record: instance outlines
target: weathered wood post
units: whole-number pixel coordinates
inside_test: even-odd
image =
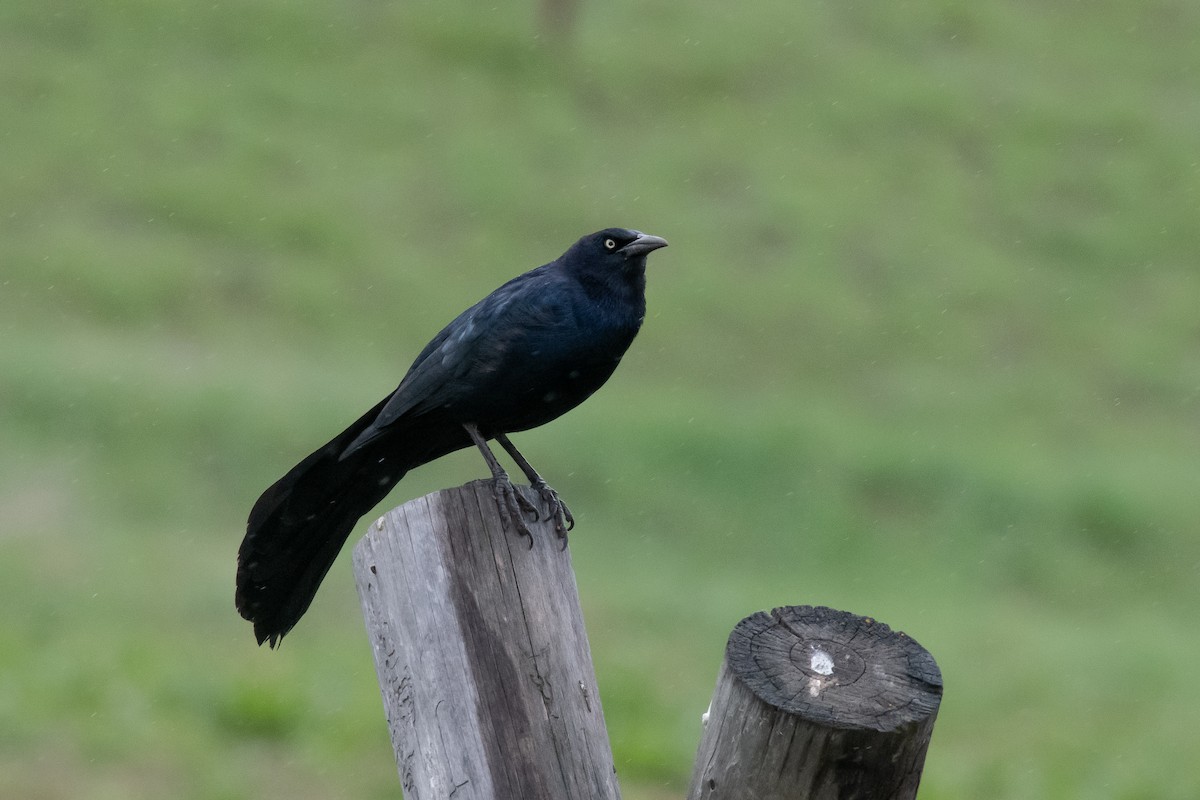
[[[693,800],[911,800],[915,797],[942,692],[941,674],[932,656],[911,638],[871,619],[821,607],[793,606],[753,615],[741,621],[731,634],[699,748],[688,797]]]
[[[618,800],[620,796],[568,550],[561,548],[548,520],[532,524],[534,542],[502,528],[489,482],[478,481],[411,501],[380,518],[354,549],[354,568],[406,800],[508,800]]]

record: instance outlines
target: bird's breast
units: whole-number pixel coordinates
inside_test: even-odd
[[[560,331],[556,334],[532,336],[514,347],[490,376],[488,391],[475,396],[479,402],[473,412],[481,429],[502,432],[520,431],[544,424],[578,405],[603,385],[613,373],[636,333],[636,329],[608,331],[593,329],[585,335],[573,330]]]

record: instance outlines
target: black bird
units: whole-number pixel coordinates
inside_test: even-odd
[[[505,435],[547,423],[584,401],[610,377],[641,326],[645,312],[645,264],[647,253],[667,245],[664,239],[632,230],[611,228],[583,237],[555,260],[512,279],[455,318],[419,354],[396,390],[328,443],[308,456],[264,492],[252,509],[238,557],[236,608],[253,625],[258,642],[275,646],[305,612],[357,520],[381,501],[409,470],[474,443],[489,465],[502,518],[524,534],[529,532],[522,513],[538,513],[514,487],[486,443],[493,438],[512,456],[549,508],[563,541],[574,521],[568,509]]]

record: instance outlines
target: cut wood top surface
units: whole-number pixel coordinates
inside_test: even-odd
[[[942,676],[932,656],[913,639],[873,619],[823,607],[793,606],[748,616],[731,633],[726,654],[731,669],[754,694],[772,706],[833,727],[890,730],[924,718],[936,711],[942,694]]]

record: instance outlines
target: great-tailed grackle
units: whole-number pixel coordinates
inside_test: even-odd
[[[512,279],[453,320],[419,354],[395,391],[331,441],[304,459],[264,492],[252,509],[238,557],[236,608],[253,625],[258,642],[275,646],[305,612],[357,520],[383,499],[408,470],[474,443],[488,462],[499,509],[506,524],[529,534],[522,514],[537,512],[514,488],[486,442],[495,438],[514,459],[548,507],[561,538],[574,522],[568,509],[516,449],[505,434],[540,426],[581,403],[608,379],[639,330],[645,313],[645,264],[647,253],[667,245],[664,239],[631,230],[611,228],[582,238],[555,260]]]

